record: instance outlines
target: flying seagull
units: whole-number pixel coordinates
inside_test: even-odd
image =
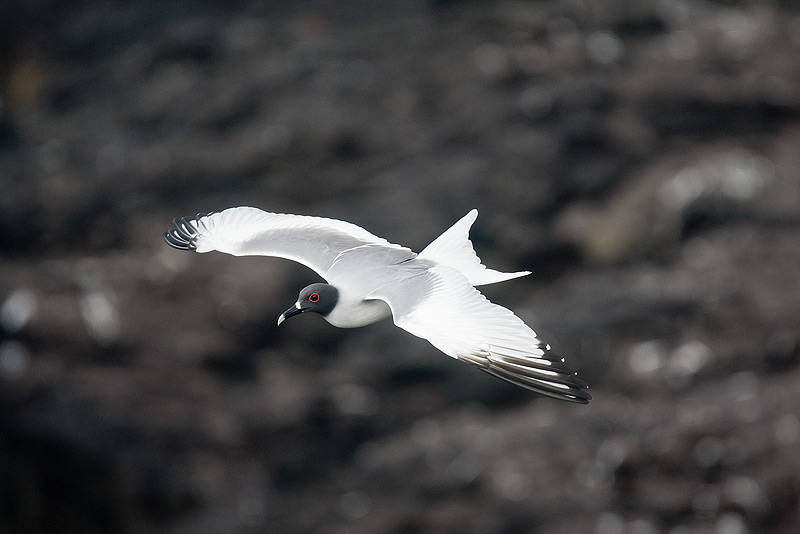
[[[508,280],[530,274],[526,271],[506,273],[486,268],[475,253],[467,233],[479,214],[473,209],[418,254],[405,247],[391,243],[352,223],[327,218],[266,212],[252,207],[234,207],[210,214],[175,218],[173,227],[163,234],[167,244],[175,248],[203,253],[215,250],[237,256],[259,255],[286,258],[308,266],[328,282],[311,284],[300,291],[297,302],[279,317],[278,324],[290,317],[306,312],[317,312],[336,327],[349,328],[364,326],[391,316],[397,326],[428,341],[447,355],[474,365],[490,374],[548,397],[585,404],[591,399],[587,386],[564,361],[510,310],[490,302],[474,287]]]

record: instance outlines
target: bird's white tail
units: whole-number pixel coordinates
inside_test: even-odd
[[[454,268],[462,272],[473,286],[485,285],[503,281],[527,275],[529,271],[506,273],[490,269],[483,265],[474,250],[468,236],[470,228],[476,219],[478,214],[477,210],[473,209],[467,214],[432,242],[419,254],[418,258],[432,261],[438,264]]]

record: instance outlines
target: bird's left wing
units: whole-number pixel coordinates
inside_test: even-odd
[[[354,224],[339,220],[317,217],[266,212],[253,207],[235,207],[219,212],[175,219],[173,227],[164,234],[165,241],[174,248],[204,252],[215,250],[237,256],[258,255],[280,257],[296,261],[309,267],[326,279],[328,272],[335,261],[343,252],[366,245],[374,245],[391,249],[407,251],[410,258],[415,256],[409,249],[391,243]]]
[[[466,278],[455,269],[439,265],[434,266],[420,274],[383,286],[368,296],[383,300],[390,306],[396,325],[419,337],[426,339],[437,348],[450,356],[472,364],[493,375],[546,396],[577,403],[588,403],[591,398],[586,385],[567,364],[546,345],[538,339],[534,331],[508,309],[492,303],[470,284]]]

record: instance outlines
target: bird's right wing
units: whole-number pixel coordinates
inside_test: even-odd
[[[163,234],[166,241],[171,247],[203,253],[215,250],[236,256],[259,255],[285,258],[304,264],[326,279],[329,269],[343,252],[366,245],[372,245],[394,250],[408,251],[409,257],[415,256],[409,249],[391,243],[354,224],[339,220],[317,217],[266,212],[253,207],[235,207],[219,212],[175,219],[173,227]]]
[[[466,277],[456,269],[437,265],[415,276],[404,278],[384,286],[373,292],[369,297],[384,300],[391,309],[395,324],[415,335],[423,338],[448,355],[476,366],[493,375],[546,396],[577,403],[588,403],[591,398],[586,385],[567,364],[544,343],[538,339],[534,331],[508,309],[492,303],[470,284]]]

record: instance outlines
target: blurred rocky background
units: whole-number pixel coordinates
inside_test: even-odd
[[[800,5],[788,0],[319,1],[273,2],[29,0],[0,6],[0,533],[187,533],[788,534],[800,531]],[[534,275],[483,289],[490,298],[515,310],[590,383],[594,401],[583,407],[541,398],[452,360],[388,322],[356,330],[337,330],[318,317],[302,316],[276,328],[276,318],[316,276],[285,260],[182,253],[164,245],[161,235],[175,217],[239,205],[346,219],[418,251],[474,206],[481,212],[471,236],[486,264],[502,270],[531,269]]]

